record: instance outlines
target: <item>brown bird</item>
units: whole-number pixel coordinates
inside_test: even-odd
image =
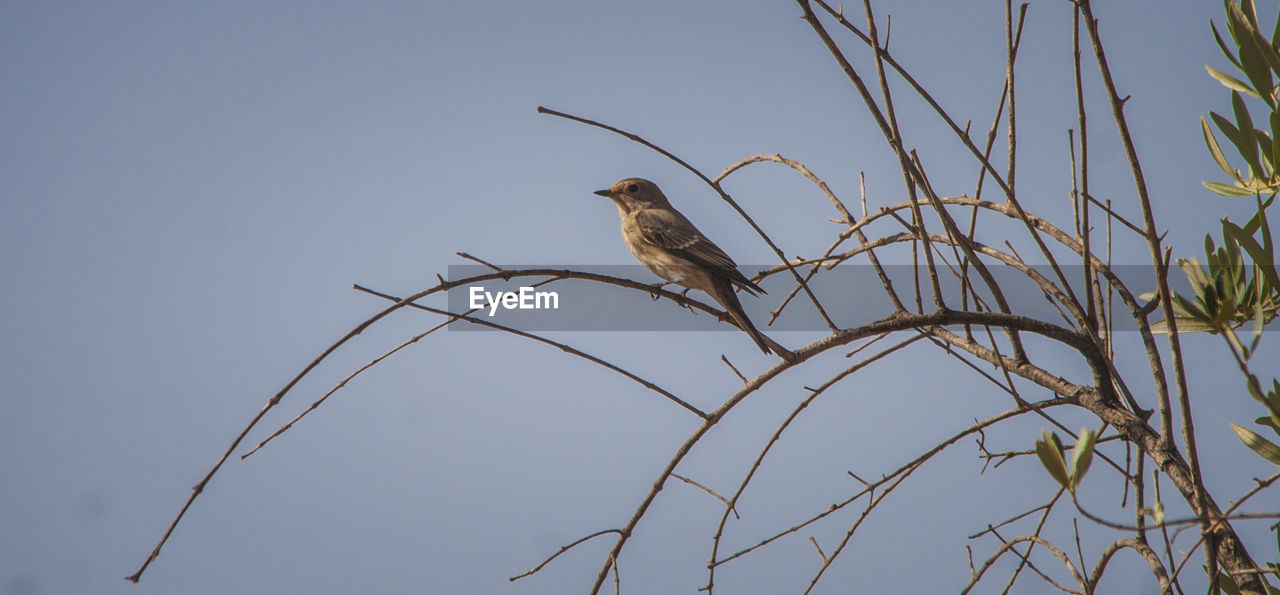
[[[599,190],[594,193],[609,198],[616,204],[621,220],[622,235],[631,253],[650,270],[663,279],[690,289],[702,290],[717,301],[765,354],[772,353],[761,334],[746,315],[734,290],[735,286],[754,296],[765,291],[742,274],[733,260],[694,226],[690,221],[671,205],[668,199],[654,183],[640,178],[626,178],[606,190]]]

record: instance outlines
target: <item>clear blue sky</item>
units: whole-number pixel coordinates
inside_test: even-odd
[[[632,174],[656,180],[689,217],[741,263],[771,264],[771,251],[687,172],[621,137],[534,113],[539,105],[607,121],[658,142],[710,173],[758,152],[802,159],[852,203],[864,170],[872,208],[902,200],[897,166],[848,83],[791,2],[578,2],[380,3],[5,3],[0,16],[0,397],[0,594],[80,593],[569,593],[585,591],[607,551],[607,539],[576,549],[536,576],[511,584],[506,581],[581,535],[623,524],[673,450],[695,426],[676,407],[625,379],[541,345],[497,333],[440,333],[363,376],[282,439],[247,461],[232,460],[205,491],[140,585],[125,584],[199,478],[265,400],[318,352],[384,304],[349,288],[354,282],[402,295],[427,287],[466,251],[499,264],[630,264],[612,206],[590,192]],[[784,442],[730,530],[730,549],[750,544],[856,491],[845,470],[868,476],[890,471],[934,441],[1010,404],[946,356],[922,347],[873,367],[814,408]],[[1223,11],[1216,2],[1099,2],[1098,13],[1164,228],[1182,256],[1191,256],[1222,214],[1248,212],[1199,188],[1216,171],[1202,147],[1198,118],[1208,109],[1227,110],[1226,95],[1202,67],[1223,64],[1207,28]],[[821,592],[888,592],[906,578],[920,592],[954,591],[967,580],[966,536],[1049,499],[1054,485],[1030,460],[982,475],[973,446],[966,442],[908,482],[851,546]],[[960,118],[986,130],[1003,76],[1003,3],[929,2],[878,6],[893,17],[892,51]],[[1068,226],[1065,131],[1075,123],[1071,100],[1069,4],[1055,0],[1031,5],[1020,64],[1021,190],[1026,205]],[[724,352],[748,373],[770,364],[737,332],[557,334],[711,409],[739,382],[717,359]],[[671,482],[620,560],[625,592],[693,592],[701,585],[719,503],[688,486]],[[848,361],[836,356],[772,385],[723,424],[680,469],[703,483],[729,492],[776,424],[812,384]],[[1214,389],[1225,362],[1216,339],[1191,340],[1193,379],[1208,463],[1211,480],[1232,496],[1262,473],[1225,426],[1257,414],[1234,378]],[[826,199],[779,166],[762,166],[725,184],[790,254],[813,254],[835,233]],[[730,593],[799,591],[818,562],[807,536],[830,545],[854,518],[850,515],[719,573],[716,583]],[[407,311],[366,333],[284,401],[250,440],[281,424],[356,366],[437,320]],[[926,111],[905,96],[899,108],[908,142],[930,160],[945,194],[970,193],[976,170]],[[1132,193],[1106,111],[1096,104],[1095,188],[1129,207]],[[1029,448],[1040,427],[1032,422],[992,437],[1002,449]],[[1153,584],[1141,568],[1116,574],[1115,592]],[[1145,251],[1135,243],[1117,248],[1117,261],[1145,263]],[[845,47],[868,67],[862,47],[843,35]],[[778,334],[783,344],[801,344],[806,334]]]

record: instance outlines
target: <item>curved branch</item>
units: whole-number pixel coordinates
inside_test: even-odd
[[[1256,485],[1229,506],[1223,514],[1230,515],[1238,508],[1254,496],[1280,480],[1280,471],[1263,480],[1259,480],[1255,478]],[[1187,550],[1186,555],[1174,570],[1173,574],[1171,578],[1176,581],[1178,576],[1181,572],[1192,553],[1199,548],[1205,538],[1202,534],[1199,539]]]
[[[344,387],[354,378],[391,356],[405,348],[416,343],[423,338],[445,327],[454,320],[448,320],[416,335],[371,360],[346,376],[337,383],[328,391],[318,399],[314,401],[304,410],[279,428],[248,451],[240,456],[241,461],[254,454],[271,441],[290,429],[303,418],[323,404],[331,396]],[[393,302],[398,300],[392,298]]]
[[[1067,555],[1047,540],[1033,536],[1019,536],[1003,544],[983,565],[974,575],[961,593],[969,593],[981,579],[985,572],[991,568],[999,558],[1009,551],[1017,544],[1023,542],[1031,542],[1041,545],[1062,561],[1082,589],[1078,590],[1071,589],[1049,580],[1050,584],[1062,591],[1079,595],[1083,595],[1087,589],[1085,581]]]
[[[607,361],[560,342],[554,341],[538,335],[464,314],[459,314],[411,302],[410,307],[440,315],[450,317],[452,322],[460,320],[502,331],[556,347],[564,351],[605,367],[635,381],[643,386],[660,394],[701,418],[706,419],[707,414],[659,386]],[[398,298],[355,285],[355,289],[392,301],[397,301]]]
[[[704,589],[708,593],[713,592],[717,557],[722,537],[731,511],[736,515],[736,505],[768,454],[790,425],[816,398],[841,381],[869,365],[921,339],[924,335],[916,335],[889,347],[888,347],[842,371],[810,391],[810,395],[794,408],[791,414],[780,424],[756,458],[734,493],[725,503],[725,511],[721,517],[712,541],[712,550],[709,558],[708,571],[708,581]]]
[[[746,555],[785,536],[796,532],[844,508],[861,497],[890,482],[900,481],[899,476],[909,475],[919,468],[927,461],[958,441],[1003,421],[1031,412],[1057,406],[1073,404],[1072,400],[1056,398],[1032,403],[1028,403],[978,422],[949,437],[909,462],[874,482],[865,484],[864,488],[852,496],[836,504],[802,522],[769,537],[754,545],[719,560],[711,560],[710,565],[719,566]]]
[[[897,314],[859,328],[837,331],[795,352],[795,359],[781,362],[750,381],[710,415],[678,449],[661,472],[623,529],[599,572],[590,592],[595,595],[606,580],[613,563],[617,559],[632,533],[678,465],[707,432],[725,415],[762,386],[786,370],[829,350],[869,336],[902,330],[922,328],[938,333],[940,325],[986,324],[1034,333],[1071,346],[1091,360],[1097,353],[1091,340],[1070,330],[1045,322],[1017,315],[987,312],[942,311],[921,315]],[[1075,387],[1079,393],[1087,391],[1032,365],[1023,363],[1019,372],[1056,386]],[[1055,391],[1067,396],[1060,400],[1065,403],[1074,402],[1078,395],[1065,391]]]
[[[769,246],[792,274],[794,278],[803,288],[818,312],[824,319],[832,331],[838,328],[829,317],[818,299],[788,260],[784,253],[744,209],[721,187],[719,183],[669,152],[639,136],[602,123],[539,106],[536,110],[540,113],[560,117],[616,133],[656,151],[687,169],[708,185],[746,221]],[[790,352],[783,350],[781,354],[785,356]]]
[[[416,300],[457,287],[480,281],[526,276],[585,279],[640,290],[669,299],[681,305],[700,309],[726,321],[731,320],[727,315],[707,305],[675,293],[630,280],[566,269],[533,269],[510,271],[499,269],[492,273],[451,281],[442,280],[437,285],[403,298],[357,325],[323,351],[300,371],[263,405],[196,485],[149,555],[133,575],[128,576],[125,580],[137,583],[144,572],[155,559],[196,499],[253,428],[305,377],[342,346],[385,317],[400,309],[413,304]],[[675,397],[649,382],[648,387],[670,398]],[[703,415],[694,408],[685,404],[686,408]],[[632,377],[643,384],[648,381]]]
[[[1090,253],[1091,268],[1107,279],[1107,285],[1118,294],[1139,331],[1152,370],[1157,399],[1162,403],[1167,403],[1169,393],[1163,370],[1162,358],[1147,319],[1150,309],[1139,302],[1135,295],[1109,265]],[[1033,215],[1028,215],[1029,221],[1064,247],[1080,255],[1084,254],[1082,245],[1071,236],[1047,221]],[[1007,205],[965,197],[939,198],[943,205],[966,206],[983,209],[1017,219],[1017,214]],[[859,226],[865,226],[879,219],[910,207],[908,201],[881,208],[878,212],[870,214],[859,222]],[[834,255],[834,259],[826,266],[830,268],[863,252],[860,248]],[[1134,410],[1143,416],[1148,414],[1135,403],[1130,403]],[[771,268],[761,273],[766,276],[775,270]],[[1123,381],[1113,370],[1113,376],[1119,382]],[[1122,393],[1131,394],[1128,389],[1122,387]],[[878,247],[883,239],[875,241]]]
[[[508,578],[509,582],[513,582],[534,574],[538,572],[557,557],[576,546],[592,539],[596,537],[610,533],[619,533],[620,529],[606,529],[590,534],[562,547],[554,554],[544,560],[526,572]]]
[[[1107,565],[1112,557],[1122,549],[1131,549],[1140,555],[1150,566],[1160,586],[1162,595],[1171,595],[1173,591],[1171,581],[1165,568],[1159,557],[1145,541],[1135,538],[1126,538],[1117,541],[1109,545],[1099,559],[1088,580],[1088,591],[1092,592],[1100,581]]]
[[[776,162],[785,165],[798,172],[815,184],[832,203],[850,227],[849,232],[855,235],[864,247],[870,243],[853,216],[825,182],[800,162],[783,157],[779,154],[769,155],[760,154],[743,160],[725,169],[715,180],[718,183],[735,171],[750,164],[760,162]],[[867,248],[868,259],[877,272],[888,296],[897,311],[906,311],[906,310],[874,252]],[[828,256],[847,236],[843,232],[837,241],[827,253]],[[814,267],[804,279],[809,280],[818,269]]]

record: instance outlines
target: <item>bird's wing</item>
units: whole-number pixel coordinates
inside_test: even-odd
[[[703,267],[741,287],[749,292],[753,290],[765,293],[759,286],[752,282],[739,271],[736,264],[726,253],[707,238],[686,218],[676,211],[661,209],[646,209],[636,213],[634,220],[637,228],[645,240],[693,264]]]

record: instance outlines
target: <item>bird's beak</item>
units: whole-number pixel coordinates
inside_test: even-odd
[[[605,197],[611,197],[611,190],[607,189],[600,190],[594,191],[594,194]]]

